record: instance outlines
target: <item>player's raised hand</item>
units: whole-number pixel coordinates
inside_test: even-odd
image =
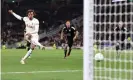
[[[13,13],[13,10],[8,10],[9,13]]]

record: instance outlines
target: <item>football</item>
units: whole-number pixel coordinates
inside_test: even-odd
[[[102,53],[96,53],[95,56],[95,60],[99,62],[100,61],[104,60],[104,57]]]

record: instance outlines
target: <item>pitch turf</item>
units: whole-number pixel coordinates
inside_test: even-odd
[[[95,60],[95,80],[133,80],[133,51],[131,50],[124,50],[119,52],[120,54],[119,58],[117,57],[116,52],[115,50],[101,50],[103,54],[105,59],[103,60],[105,61],[97,62]]]
[[[2,50],[2,56],[1,54],[2,62],[2,80],[82,80],[82,66],[83,60],[82,55],[82,51],[80,50],[72,50],[72,52],[71,56],[66,59],[63,58],[64,55],[63,50],[34,50],[33,53],[32,58],[28,59],[25,65],[20,64],[20,62],[19,62],[22,56],[24,56],[26,52],[26,50],[18,49],[10,49],[6,50]],[[8,73],[9,72],[11,73]]]
[[[63,59],[64,53],[63,55],[63,50],[34,50],[32,56],[32,58],[28,59],[25,65],[20,64],[20,62],[19,62],[22,56],[24,56],[26,52],[26,50],[22,49],[8,49],[6,50],[2,50],[2,56],[1,54],[2,62],[2,80],[83,80],[83,74],[82,70],[83,66],[83,59],[82,50],[72,50],[72,52],[71,56],[66,59]],[[94,68],[95,67],[94,73],[95,75],[95,80],[133,80],[133,51],[125,51],[127,52],[122,51],[119,59],[116,59],[116,54],[117,53],[113,52],[104,51],[102,52],[105,58],[104,61],[98,62],[93,61],[95,62]]]

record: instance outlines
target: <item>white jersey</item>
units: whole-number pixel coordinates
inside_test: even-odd
[[[38,35],[38,30],[35,30],[39,28],[39,23],[38,19],[34,18],[31,20],[27,17],[24,17],[23,20],[25,22],[26,28],[26,33],[31,33],[32,36]],[[35,31],[37,32],[34,32]]]
[[[38,19],[34,18],[31,20],[27,17],[23,17],[23,18],[15,13],[12,13],[17,19],[22,20],[25,22],[26,28],[26,35],[27,33],[31,34],[33,39],[37,39],[38,41],[39,36],[38,35],[39,27],[39,23]]]
[[[40,45],[38,46],[43,47],[43,45],[42,45],[38,42],[39,38],[38,32],[39,30],[39,20],[35,18],[34,17],[31,21],[28,17],[22,17],[13,12],[12,14],[17,18],[17,19],[22,20],[25,22],[26,28],[26,34],[31,34],[32,36],[30,42],[34,44],[35,45]]]

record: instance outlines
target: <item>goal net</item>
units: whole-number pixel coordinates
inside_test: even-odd
[[[104,59],[100,61],[93,58],[93,69],[94,75],[93,80],[133,80],[133,0],[94,0],[94,6],[93,4],[94,10],[94,14],[93,12],[94,18],[94,22],[93,20],[94,26],[93,33],[94,33],[93,37],[94,53],[93,52],[94,56],[98,53],[102,53],[104,57]]]

